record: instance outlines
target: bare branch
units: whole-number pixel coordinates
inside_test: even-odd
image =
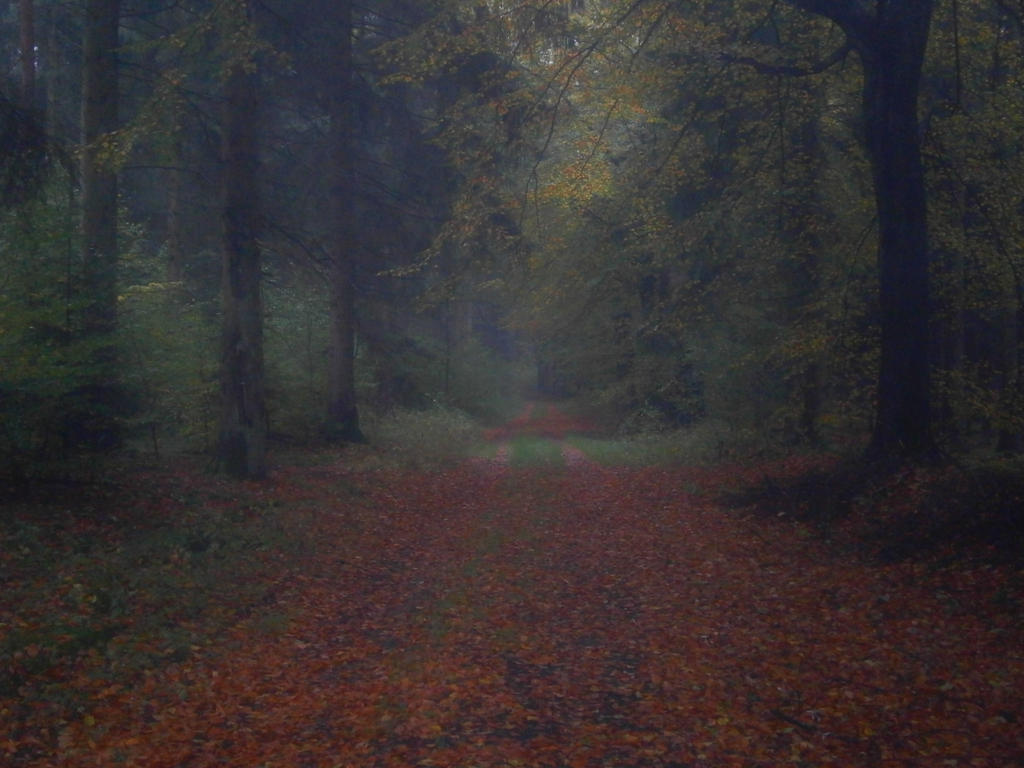
[[[855,47],[849,38],[846,43],[827,57],[817,62],[804,66],[793,64],[772,64],[749,57],[734,56],[723,52],[720,57],[725,63],[735,63],[750,66],[761,74],[797,77],[813,76],[822,72],[843,61]]]
[[[870,41],[876,15],[873,2],[865,0],[783,0],[789,5],[819,16],[828,18],[844,30],[859,52]]]

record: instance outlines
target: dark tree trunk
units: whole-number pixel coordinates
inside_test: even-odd
[[[34,17],[34,0],[19,0],[19,37],[21,80],[21,97],[23,106],[33,110],[36,106],[35,100],[36,62],[35,26]]]
[[[1000,314],[1001,334],[1001,348],[1002,408],[1006,420],[999,430],[996,447],[1000,453],[1020,453],[1024,444],[1024,439],[1019,426],[1019,421],[1024,383],[1021,376],[1023,363],[1021,355],[1024,327],[1022,323],[1022,315],[1021,288],[1017,271],[1013,270],[1012,285],[1003,300],[1003,306]]]
[[[111,332],[116,325],[117,203],[118,184],[116,172],[103,156],[98,142],[118,128],[118,88],[117,55],[120,0],[89,0],[86,11],[86,22],[83,47],[82,138],[83,147],[81,167],[83,256],[88,304],[84,319],[88,331]]]
[[[183,228],[182,203],[184,180],[184,141],[178,136],[174,143],[173,157],[177,166],[170,169],[167,190],[166,229],[167,270],[168,281],[183,283],[185,279],[185,256],[183,242]]]
[[[336,253],[331,265],[330,286],[331,293],[330,310],[330,345],[328,363],[328,400],[326,434],[331,441],[363,442],[365,438],[360,429],[355,389],[355,374],[354,293],[352,265]]]
[[[868,454],[878,458],[922,456],[934,451],[930,421],[928,250],[925,183],[920,148],[917,106],[923,59],[929,31],[934,0],[883,0],[871,4],[855,0],[789,0],[792,4],[831,19],[843,29],[861,60],[864,72],[863,93],[864,140],[873,175],[879,231],[878,266],[881,318],[881,343],[875,423]]]
[[[117,377],[117,353],[113,337],[117,324],[117,206],[118,184],[116,171],[100,150],[101,139],[117,130],[119,101],[117,52],[120,9],[120,0],[87,0],[83,44],[81,190],[81,221],[84,300],[79,331],[95,347],[88,365],[92,373],[80,392],[76,409],[83,411],[69,417],[67,438],[75,447],[108,448],[121,442],[117,417],[122,396]]]
[[[920,149],[917,107],[920,76],[930,19],[931,2],[891,3],[876,30],[876,43],[869,55],[864,55],[864,111],[866,142],[873,173],[879,224],[878,268],[881,311],[881,354],[875,427],[870,450],[875,455],[921,455],[933,449],[930,420],[928,249],[925,183]]]
[[[79,89],[76,85],[73,96],[68,91],[66,67],[63,66],[59,30],[60,13],[53,5],[49,4],[42,7],[43,18],[40,28],[46,32],[38,38],[38,58],[40,62],[40,77],[35,85],[43,91],[39,95],[44,121],[51,133],[56,134],[62,133],[66,128],[62,119],[63,110],[79,95]]]
[[[261,289],[261,256],[258,240],[258,203],[256,191],[258,165],[257,129],[260,101],[257,75],[238,63],[229,75],[226,84],[223,137],[223,235],[221,385],[221,412],[218,447],[219,461],[225,471],[235,477],[258,479],[266,476],[266,450],[268,423],[265,399]]]
[[[328,365],[327,420],[325,433],[330,440],[360,442],[366,440],[360,429],[355,386],[355,342],[354,277],[356,238],[356,226],[353,193],[353,168],[352,164],[354,111],[353,90],[354,85],[352,47],[352,6],[350,0],[335,2],[330,12],[337,23],[337,38],[329,45],[328,89],[327,100],[330,120],[329,173],[330,247],[329,284],[331,293],[330,342]]]

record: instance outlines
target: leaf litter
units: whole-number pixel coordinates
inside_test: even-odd
[[[301,547],[254,552],[261,565],[236,575],[250,607],[232,612],[230,588],[213,596],[214,606],[195,616],[167,617],[182,629],[176,653],[150,652],[144,664],[111,666],[115,648],[135,647],[141,655],[157,640],[138,633],[143,618],[126,608],[102,637],[45,667],[27,663],[51,637],[12,651],[3,661],[22,670],[17,684],[0,690],[0,760],[11,766],[463,766],[638,767],[725,766],[972,766],[990,768],[1024,765],[1024,629],[1020,570],[980,561],[875,563],[835,549],[791,523],[720,506],[713,491],[743,481],[739,468],[608,467],[569,451],[565,465],[523,466],[473,460],[432,473],[380,467],[365,471],[337,462],[280,468],[270,482],[215,502],[237,512],[269,509],[281,525],[302,530]],[[179,513],[169,487],[196,489],[217,481],[184,474],[157,487],[149,503],[171,515]],[[549,428],[524,419],[537,434],[564,435],[563,422]],[[4,614],[6,638],[20,619]]]

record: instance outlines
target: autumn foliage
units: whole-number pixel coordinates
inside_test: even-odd
[[[799,522],[719,504],[721,491],[755,482],[766,468],[604,467],[570,450],[565,466],[526,467],[478,458],[435,472],[363,467],[343,456],[319,463],[278,467],[266,484],[238,488],[197,474],[153,477],[143,511],[122,510],[119,526],[106,523],[113,548],[131,513],[157,524],[192,503],[233,514],[242,526],[269,516],[286,528],[288,545],[254,547],[244,570],[217,578],[202,613],[167,615],[192,641],[167,649],[159,633],[138,631],[156,607],[141,586],[103,638],[76,645],[65,639],[13,647],[51,606],[3,606],[0,761],[11,766],[506,766],[886,766],[1013,766],[1024,760],[1022,581],[1014,567],[968,560],[946,563],[916,559],[882,565],[829,545]],[[188,574],[217,544],[186,542],[161,554],[170,573]],[[507,431],[559,434],[564,427],[525,419]],[[780,477],[807,469],[794,459],[771,468]],[[17,555],[5,550],[2,564],[10,573]],[[72,553],[53,569],[71,571]]]

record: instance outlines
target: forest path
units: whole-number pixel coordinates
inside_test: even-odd
[[[62,726],[60,759],[34,765],[241,766],[421,766],[498,767],[883,766],[967,765],[986,768],[1020,765],[1024,754],[1020,725],[1024,671],[1020,578],[985,566],[933,569],[916,563],[880,567],[837,555],[797,526],[718,506],[713,491],[741,479],[741,469],[620,468],[590,464],[527,466],[469,462],[434,473],[386,469],[357,473],[341,463],[281,470],[269,494],[288,506],[289,518],[308,526],[308,552],[280,573],[273,588],[281,619],[269,626],[265,617],[242,620],[219,645],[142,676],[137,687],[96,691],[79,721]]]
[[[566,465],[578,465],[587,463],[589,459],[583,451],[567,442],[566,438],[574,434],[585,434],[593,431],[593,425],[581,418],[568,415],[551,402],[528,401],[518,416],[500,428],[490,430],[484,434],[495,447],[494,457],[488,462],[500,466],[516,462],[525,463],[549,462],[555,459]]]

